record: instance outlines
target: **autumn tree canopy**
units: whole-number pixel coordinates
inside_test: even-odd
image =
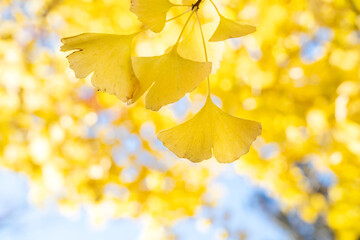
[[[28,175],[32,182],[31,198],[39,204],[48,196],[55,196],[64,211],[74,210],[85,204],[92,210],[94,222],[102,222],[109,216],[103,213],[102,206],[111,206],[111,217],[150,215],[159,226],[170,225],[179,218],[193,216],[200,206],[216,207],[216,198],[207,197],[218,193],[207,184],[219,175],[220,169],[233,168],[238,175],[247,176],[280,204],[283,216],[295,211],[301,221],[317,227],[320,221],[337,239],[356,240],[360,235],[360,2],[353,0],[225,0],[178,0],[110,0],[104,1],[90,0],[3,0],[0,5],[0,165]]]

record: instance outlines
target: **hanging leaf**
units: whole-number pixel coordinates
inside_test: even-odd
[[[230,38],[236,38],[244,36],[252,33],[256,31],[256,27],[246,24],[242,24],[238,23],[226,18],[220,14],[219,13],[220,19],[220,21],[218,26],[216,30],[212,36],[209,41],[212,42],[224,41]]]
[[[158,138],[165,146],[179,157],[188,159],[193,162],[199,162],[211,158],[212,154],[212,148],[215,158],[222,163],[229,163],[235,161],[242,155],[248,152],[252,143],[261,133],[262,129],[260,123],[254,121],[246,120],[232,116],[224,112],[215,105],[208,96],[205,106],[191,119],[173,128],[160,132]]]
[[[91,80],[94,87],[107,93],[116,95],[123,102],[135,101],[139,96],[135,96],[134,93],[138,87],[139,83],[135,76],[132,68],[130,55],[131,49],[131,45],[134,35],[119,35],[108,34],[86,33],[77,36],[61,39],[64,44],[61,48],[61,51],[67,51],[76,50],[67,57],[70,64],[70,68],[73,69],[77,78],[86,78],[89,74],[94,73]]]
[[[158,33],[162,31],[165,25],[166,21],[166,15],[170,8],[175,5],[167,0],[131,0],[131,6],[130,10],[137,15],[140,21],[150,28],[153,32]]]
[[[145,100],[146,108],[157,111],[163,106],[177,101],[182,98],[185,94],[194,90],[211,72],[211,62],[199,62],[186,59],[180,56],[177,51],[177,46],[174,46],[169,52],[161,56],[149,57],[133,57],[132,60],[134,71],[140,83],[140,89],[138,94],[142,94],[153,84],[148,93]]]

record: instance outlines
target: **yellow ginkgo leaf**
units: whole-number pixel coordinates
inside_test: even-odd
[[[136,14],[140,21],[150,28],[154,32],[158,33],[161,32],[165,25],[166,21],[166,15],[170,8],[174,6],[169,0],[131,0],[131,6],[130,10]]]
[[[97,88],[105,92],[116,95],[121,101],[125,102],[134,101],[142,95],[134,95],[135,91],[139,87],[139,83],[134,74],[131,63],[131,43],[135,35],[120,35],[106,34],[87,33],[76,36],[62,39],[64,45],[61,47],[61,51],[67,51],[76,50],[67,57],[70,64],[70,68],[73,69],[77,78],[86,78],[90,73],[94,72],[91,80],[93,85]]]
[[[196,0],[182,0],[182,4],[186,5],[190,5],[189,6],[196,3],[198,1]]]
[[[177,51],[177,46],[176,46],[164,55],[152,57],[133,57],[132,60],[134,71],[140,83],[139,91],[135,94],[142,94],[153,84],[146,96],[145,102],[147,108],[155,111],[159,110],[162,106],[175,102],[182,98],[185,94],[194,90],[211,72],[211,62],[199,62],[186,59],[180,56]]]
[[[252,143],[261,133],[262,129],[260,123],[254,121],[246,120],[232,116],[224,112],[213,103],[209,96],[204,107],[191,119],[173,128],[160,132],[158,138],[165,146],[179,157],[188,159],[193,162],[199,162],[211,158],[212,154],[212,148],[215,158],[222,163],[229,163],[235,161],[242,155],[248,152]]]
[[[220,14],[219,13],[220,19],[220,21],[218,26],[216,30],[212,36],[209,41],[212,42],[223,41],[230,38],[236,38],[244,36],[252,33],[256,31],[256,27],[246,24],[240,24],[226,18]]]

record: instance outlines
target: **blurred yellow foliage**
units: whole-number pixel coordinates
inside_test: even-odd
[[[161,222],[171,224],[171,220],[194,214],[199,206],[212,203],[203,198],[204,193],[214,191],[207,188],[207,182],[217,175],[215,162],[195,164],[177,159],[155,139],[154,133],[183,121],[185,116],[179,120],[174,105],[163,107],[160,114],[146,110],[142,99],[129,108],[112,96],[92,91],[89,77],[84,81],[76,79],[65,58],[66,54],[60,52],[60,38],[87,32],[101,32],[113,34],[130,34],[142,28],[136,17],[130,10],[130,1],[116,0],[97,1],[93,0],[4,1],[0,3],[1,20],[0,27],[0,164],[17,171],[26,173],[32,180],[32,199],[40,204],[49,195],[56,196],[65,212],[87,203],[94,215],[94,220],[100,222],[110,216],[136,216],[148,213]],[[220,97],[223,111],[248,119],[255,119],[262,123],[263,133],[248,154],[234,164],[237,173],[248,176],[271,193],[280,203],[283,211],[297,210],[304,221],[311,223],[323,215],[339,240],[356,240],[360,235],[360,68],[360,4],[354,0],[287,1],[283,0],[228,0],[219,2],[221,12],[232,19],[242,19],[257,26],[257,32],[244,38],[226,41],[220,68],[212,78],[211,85],[213,95]],[[161,54],[174,42],[186,19],[179,18],[165,25],[164,31],[156,36],[150,32],[142,33],[135,42],[135,53],[150,56]],[[311,166],[318,174],[333,172],[336,179],[326,192],[310,183],[311,177],[304,170],[304,166]],[[189,118],[197,112],[206,98],[206,85],[204,81],[198,89],[186,97],[194,105],[182,113]],[[171,8],[168,17],[178,16],[182,10]],[[27,8],[22,8],[14,2],[26,3]]]

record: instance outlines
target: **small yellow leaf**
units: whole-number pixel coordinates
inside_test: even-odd
[[[61,51],[67,51],[76,50],[67,57],[70,64],[70,68],[73,69],[77,78],[86,78],[90,73],[94,72],[91,80],[93,85],[97,88],[107,93],[116,95],[122,102],[128,102],[131,98],[134,102],[139,96],[134,96],[134,93],[139,84],[138,80],[136,78],[131,65],[131,43],[135,35],[118,35],[106,34],[87,33],[76,36],[62,39],[64,45],[61,47]]]
[[[160,109],[161,107],[179,100],[186,94],[194,90],[211,72],[211,62],[197,62],[182,58],[177,51],[177,46],[175,46],[167,53],[161,56],[149,57],[133,57],[132,61],[135,74],[139,80],[140,84],[139,92],[135,94],[142,94],[153,84],[148,93],[145,100],[146,108],[156,111]]]
[[[191,119],[173,128],[160,132],[158,138],[165,146],[179,157],[188,159],[193,162],[199,162],[210,158],[212,155],[211,148],[215,157],[220,163],[229,163],[235,161],[242,155],[248,152],[252,143],[261,133],[262,129],[260,123],[235,117],[224,112],[213,103],[209,96],[204,107]]]
[[[131,0],[131,6],[130,10],[137,15],[140,21],[150,28],[154,32],[158,33],[161,32],[165,25],[166,21],[166,15],[170,8],[174,6],[169,0]]]
[[[230,38],[236,38],[244,36],[252,33],[256,31],[256,27],[246,24],[240,24],[226,18],[220,14],[219,15],[220,17],[220,21],[218,27],[209,41],[212,42],[223,41]]]

